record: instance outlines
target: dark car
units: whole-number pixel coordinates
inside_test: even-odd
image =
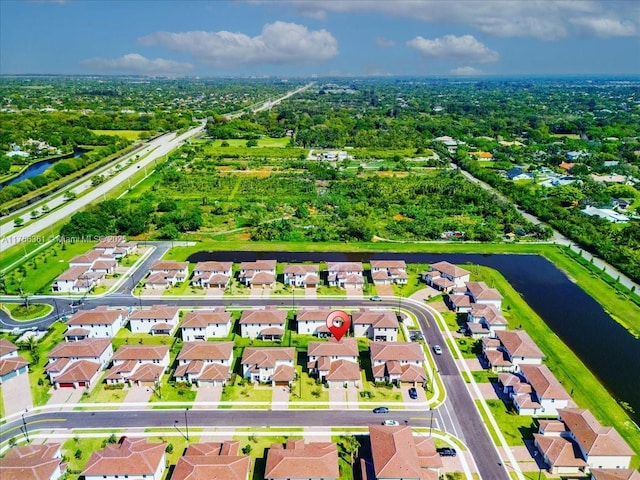
[[[416,388],[412,387],[408,390],[409,397],[412,399],[417,399],[418,396]]]
[[[441,456],[450,456],[454,457],[458,454],[457,453],[455,449],[450,447],[442,447],[436,449],[438,454]]]
[[[373,413],[379,414],[382,413],[388,413],[389,411],[390,410],[386,407],[377,407],[373,409]]]

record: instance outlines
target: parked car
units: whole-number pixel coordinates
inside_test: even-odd
[[[373,413],[379,414],[384,413],[388,413],[389,411],[390,410],[386,407],[377,407],[373,409]]]
[[[370,297],[370,301],[378,302],[382,301],[382,298],[379,296],[375,295]]]
[[[440,345],[437,344],[433,346],[433,351],[436,353],[434,354],[440,355],[442,354],[442,350],[440,346]]]
[[[418,396],[416,388],[412,387],[408,390],[409,397],[412,399],[417,399]]]
[[[457,453],[455,449],[450,447],[442,447],[436,449],[438,454],[441,456],[450,456],[454,457],[458,454]]]
[[[387,419],[382,422],[382,425],[389,426],[397,426],[400,424],[395,420]]]

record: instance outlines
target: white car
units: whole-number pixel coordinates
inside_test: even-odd
[[[395,420],[387,419],[382,422],[382,425],[389,426],[397,426],[400,424]]]
[[[434,354],[440,355],[442,354],[442,350],[440,346],[441,345],[434,345],[433,347],[433,351],[436,353]]]

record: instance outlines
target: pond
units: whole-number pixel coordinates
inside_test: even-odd
[[[68,154],[36,162],[30,165],[18,175],[10,179],[0,183],[0,190],[6,186],[28,179],[41,174],[53,165],[58,161],[69,157],[72,155]],[[89,150],[79,149],[75,149],[73,156],[74,158],[79,156]]]
[[[199,252],[189,257],[190,262],[211,260],[241,262],[262,259],[275,259],[279,262],[369,261],[373,259],[401,259],[409,263],[429,264],[444,260],[456,264],[478,264],[499,270],[531,307],[544,319],[547,324],[576,354],[617,400],[627,402],[636,412],[631,415],[636,423],[640,423],[640,383],[636,380],[640,369],[640,341],[610,317],[598,303],[569,279],[549,261],[538,255],[427,254],[423,253],[363,253],[319,252]]]

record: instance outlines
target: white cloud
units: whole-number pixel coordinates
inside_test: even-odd
[[[178,33],[158,32],[140,38],[139,43],[146,46],[162,46],[174,51],[191,54],[196,61],[221,68],[227,68],[247,64],[307,64],[321,62],[335,57],[338,52],[337,41],[329,31],[323,29],[311,31],[302,25],[278,21],[264,26],[260,35],[251,37],[243,33],[223,31],[214,32],[202,31],[191,31]]]
[[[460,67],[452,69],[449,73],[452,75],[461,76],[472,76],[481,75],[484,73],[482,70],[469,66],[463,66],[465,67]]]
[[[495,51],[490,49],[470,35],[459,36],[451,35],[446,35],[442,37],[433,39],[425,39],[421,35],[407,42],[408,46],[417,49],[424,57],[431,58],[439,58],[468,61],[472,63],[493,63],[499,60],[499,54]]]
[[[292,2],[300,13],[316,19],[328,18],[327,13],[374,12],[394,17],[409,18],[435,24],[466,25],[496,37],[527,37],[545,40],[555,40],[567,37],[573,33],[571,29],[572,25],[581,26],[580,21],[592,25],[590,28],[580,28],[578,33],[602,36],[605,30],[627,34],[632,31],[637,35],[640,22],[638,2],[607,0],[522,0],[518,1],[496,0],[395,0],[391,1],[373,0],[313,0]],[[596,19],[611,18],[613,23],[623,18],[628,19],[628,23],[622,22],[617,26],[594,25]],[[584,17],[592,20],[580,20],[576,23],[570,20],[575,17]]]
[[[577,28],[579,32],[585,35],[606,38],[632,36],[636,36],[638,32],[635,24],[629,20],[623,21],[619,19],[615,18],[589,17],[582,17],[578,18],[573,18],[568,21]]]
[[[396,43],[394,40],[385,38],[383,37],[377,37],[375,41],[376,45],[383,48],[389,48],[394,47]]]
[[[105,58],[97,57],[83,60],[79,63],[85,67],[102,71],[106,71],[127,73],[145,75],[165,75],[169,76],[182,75],[194,68],[193,64],[179,62],[162,58],[150,59],[136,53],[131,53],[115,58]]]

